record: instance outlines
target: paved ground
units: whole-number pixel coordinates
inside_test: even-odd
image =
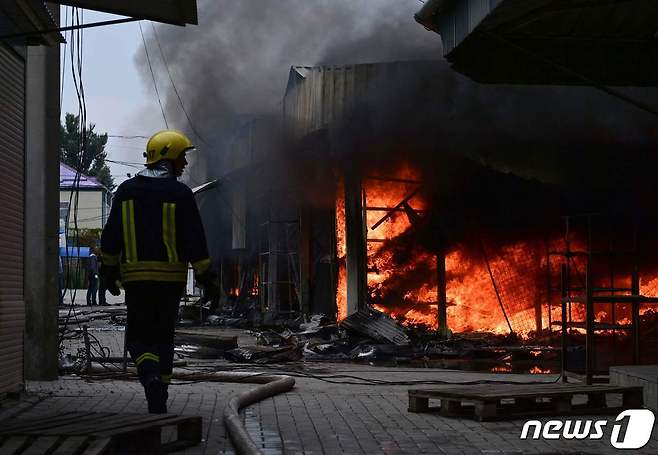
[[[65,294],[63,299],[64,305],[69,305],[73,301],[77,305],[82,305],[86,306],[86,297],[87,289],[69,289]],[[123,290],[121,290],[121,294],[118,296],[114,296],[108,292],[106,292],[106,300],[108,304],[113,305],[123,303],[124,299]]]
[[[246,428],[267,454],[289,453],[326,454],[342,453],[365,454],[383,453],[388,454],[418,453],[441,454],[545,454],[568,453],[607,454],[617,453],[606,438],[598,441],[521,441],[519,437],[524,421],[481,423],[465,419],[451,419],[432,414],[415,414],[407,412],[407,386],[375,386],[332,384],[316,379],[298,378],[294,391],[264,401],[247,409],[244,415]],[[46,415],[76,410],[89,410],[125,412],[144,412],[146,406],[140,386],[134,381],[112,380],[89,380],[68,376],[54,382],[32,382],[28,384],[29,400],[0,412],[0,419],[20,412],[20,418]],[[209,454],[232,453],[231,445],[226,436],[221,420],[222,411],[230,395],[250,389],[249,385],[204,382],[190,384],[178,383],[172,386],[171,412],[204,416],[204,443],[183,453],[189,454]],[[378,368],[362,365],[328,364],[295,365],[301,371],[318,375],[333,375],[340,374],[394,381],[425,380],[438,380],[459,382],[486,379],[525,381],[540,378],[515,375],[497,375],[435,370]],[[199,362],[191,367],[198,371],[210,369],[235,369],[235,366],[213,362]],[[652,441],[639,453],[658,454],[658,434],[654,433]],[[542,376],[545,381],[554,378]]]
[[[340,454],[396,454],[417,453],[467,455],[474,454],[608,454],[619,453],[609,445],[610,430],[602,440],[577,440],[523,441],[519,438],[524,421],[481,423],[466,419],[445,418],[435,414],[416,414],[408,412],[407,385],[353,385],[350,376],[391,381],[433,381],[464,382],[480,380],[515,381],[554,381],[555,375],[530,375],[488,374],[434,369],[384,368],[365,365],[298,362],[280,367],[297,376],[294,391],[264,401],[249,408],[244,413],[245,427],[267,454]],[[28,395],[19,403],[3,403],[0,409],[0,420],[15,416],[25,418],[78,410],[92,410],[118,412],[145,412],[146,406],[141,387],[135,380],[104,380],[65,376],[54,382],[31,382],[27,384]],[[180,453],[193,454],[216,454],[233,452],[221,419],[224,407],[230,395],[251,389],[250,385],[207,382],[186,383],[174,382],[171,392],[170,413],[202,415],[204,424],[204,440],[201,445]],[[119,317],[123,308],[119,305],[110,307],[79,308],[78,317],[87,318],[91,332],[112,356],[120,356],[123,350],[123,327],[112,324],[104,308]],[[232,364],[222,360],[198,360],[187,358],[187,371],[228,371],[232,370],[274,372],[273,367],[267,368]],[[653,438],[643,450],[633,453],[658,454],[658,433],[654,430]],[[238,330],[226,330],[221,335],[239,335],[240,344],[252,342],[254,338]],[[65,351],[75,353],[81,346],[82,340],[78,337],[67,341]],[[199,332],[218,331],[210,328],[196,328]]]

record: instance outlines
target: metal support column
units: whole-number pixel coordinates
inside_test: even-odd
[[[437,283],[438,321],[438,332],[439,336],[445,338],[448,334],[447,311],[446,275],[445,254],[445,248],[441,245],[437,253]]]
[[[310,293],[311,271],[311,214],[309,209],[306,207],[300,210],[300,219],[299,252],[300,296],[300,307],[303,314],[310,314]]]
[[[367,259],[364,232],[361,179],[354,170],[348,170],[345,174],[344,182],[345,186],[346,247],[347,291],[347,316],[365,308],[367,292]]]
[[[595,314],[594,309],[594,305],[592,297],[592,289],[593,285],[592,280],[592,234],[591,217],[587,217],[587,259],[585,279],[586,332],[586,382],[589,386],[593,383],[594,361],[594,320]]]
[[[631,305],[632,307],[632,323],[633,327],[632,331],[633,341],[633,364],[640,364],[640,303],[638,300],[634,300]],[[640,283],[638,267],[636,261],[633,265],[632,276],[632,296],[640,296]]]
[[[570,287],[569,280],[568,269],[566,264],[562,264],[561,267],[561,333],[561,373],[563,382],[567,382],[567,377],[566,372],[568,368],[568,332],[567,311],[567,307],[569,296],[569,291]]]

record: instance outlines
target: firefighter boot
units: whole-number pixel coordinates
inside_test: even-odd
[[[166,385],[164,385],[160,378],[154,378],[148,381],[144,387],[147,400],[149,413],[156,414],[163,414],[167,413],[166,403],[167,399],[167,395]]]

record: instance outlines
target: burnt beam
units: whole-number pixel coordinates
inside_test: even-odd
[[[303,314],[310,314],[310,294],[311,272],[311,224],[312,216],[308,207],[301,208],[300,219],[300,238],[299,251],[300,273],[300,307]]]
[[[446,290],[447,284],[446,276],[445,253],[445,249],[442,244],[437,251],[437,290],[438,312],[437,318],[438,320],[438,333],[440,337],[447,337],[448,333],[447,314],[447,294]]]

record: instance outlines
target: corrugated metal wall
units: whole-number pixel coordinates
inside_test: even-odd
[[[284,99],[284,119],[286,128],[293,138],[299,139],[314,131],[340,127],[342,122],[349,121],[348,116],[358,105],[368,105],[372,106],[383,105],[382,100],[392,95],[394,91],[409,83],[409,76],[418,73],[422,66],[434,65],[434,62],[409,61],[399,62],[337,66],[293,67]]]
[[[357,97],[365,95],[369,82],[379,69],[379,65],[355,65],[353,66],[331,66],[295,68],[291,71],[298,71],[300,75],[295,85],[289,85],[284,101],[284,117],[290,132],[297,138],[301,138],[309,132],[327,128],[341,118],[346,111],[357,102]]]
[[[0,45],[0,152],[2,159],[0,170],[0,180],[2,187],[0,194],[0,393],[19,391],[23,380],[23,341],[25,310],[23,289],[24,213],[24,172],[25,146],[24,142],[25,126],[24,114],[25,108],[25,65],[23,60],[4,45]]]
[[[443,46],[443,53],[446,55],[453,51],[479,24],[489,13],[499,5],[502,0],[466,0],[455,4],[454,11],[448,14],[442,14],[438,23]]]

